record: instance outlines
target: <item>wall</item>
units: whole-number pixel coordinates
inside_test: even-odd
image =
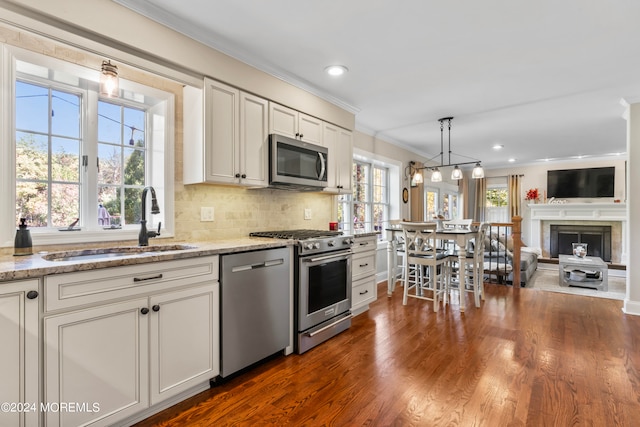
[[[522,227],[522,237],[525,244],[531,240],[529,233],[529,226],[530,214],[527,205],[530,202],[523,200],[528,189],[537,188],[543,196],[546,189],[546,178],[548,170],[601,167],[614,166],[616,170],[614,194],[614,198],[608,199],[569,199],[568,202],[587,202],[591,201],[608,202],[613,202],[614,199],[626,200],[625,193],[626,184],[625,167],[625,159],[613,157],[608,159],[586,159],[571,161],[546,162],[534,165],[517,166],[506,168],[485,170],[485,178],[498,177],[505,177],[508,175],[522,175],[521,185],[522,215],[523,220]]]

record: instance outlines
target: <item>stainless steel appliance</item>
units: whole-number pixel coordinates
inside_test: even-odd
[[[289,247],[226,255],[221,256],[221,274],[220,278],[221,288],[221,377],[225,377],[286,348],[290,342],[290,307],[291,295],[290,276],[291,264]]]
[[[297,190],[305,190],[320,191],[327,186],[327,162],[328,148],[276,134],[270,134],[269,162],[270,187]]]
[[[354,241],[353,236],[344,236],[340,231],[310,230],[288,230],[279,231],[251,233],[252,236],[293,239],[297,241],[294,257],[295,276],[295,314],[296,352],[302,353],[349,328],[351,324],[351,268],[352,248]]]

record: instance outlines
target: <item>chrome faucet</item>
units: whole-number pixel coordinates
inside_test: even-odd
[[[161,221],[158,225],[158,231],[147,231],[146,224],[146,203],[147,193],[149,189],[151,192],[152,203],[151,210],[151,214],[157,214],[161,212],[158,205],[155,191],[153,187],[149,186],[143,189],[141,199],[141,203],[142,217],[140,222],[141,226],[139,237],[139,246],[148,246],[149,240],[147,239],[159,236],[161,227]]]

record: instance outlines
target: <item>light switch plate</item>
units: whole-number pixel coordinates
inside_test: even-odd
[[[201,222],[207,222],[214,221],[214,208],[212,207],[201,207]]]
[[[306,208],[304,210],[304,219],[307,220],[311,220],[312,218],[312,214],[311,210],[312,209]]]

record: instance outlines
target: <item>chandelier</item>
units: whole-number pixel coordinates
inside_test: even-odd
[[[472,174],[472,178],[476,179],[480,178],[484,178],[484,172],[480,160],[469,157],[456,154],[457,156],[469,158],[471,160],[469,161],[454,163],[451,162],[451,156],[452,152],[451,147],[451,122],[454,117],[446,117],[437,120],[440,122],[441,138],[441,149],[439,154],[438,154],[427,161],[432,161],[439,156],[440,158],[440,164],[437,166],[427,166],[423,168],[431,171],[431,182],[442,182],[442,174],[440,170],[442,168],[453,166],[454,167],[451,173],[451,180],[457,180],[462,179],[463,175],[459,165],[475,164]],[[445,164],[444,159],[444,125],[447,121],[448,133],[448,163]]]

